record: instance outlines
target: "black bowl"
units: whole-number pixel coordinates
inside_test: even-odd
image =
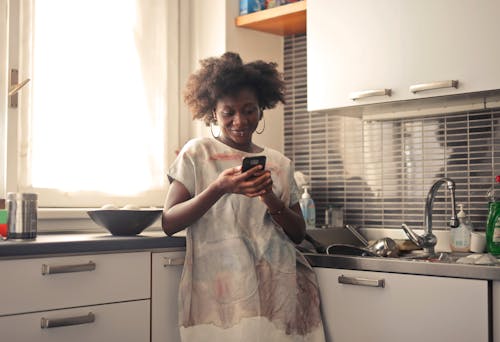
[[[146,209],[144,210],[97,210],[87,211],[88,214],[95,223],[107,229],[112,235],[121,236],[130,236],[139,234],[148,227],[152,225],[160,216],[163,210],[159,209]]]

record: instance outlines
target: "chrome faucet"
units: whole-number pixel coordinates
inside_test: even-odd
[[[432,255],[436,254],[434,248],[437,243],[437,237],[432,232],[432,217],[433,203],[437,192],[441,185],[446,184],[451,195],[452,215],[449,223],[452,228],[458,227],[459,223],[457,216],[455,204],[455,182],[448,178],[441,178],[433,184],[427,195],[425,210],[425,224],[424,235],[420,236],[416,234],[413,230],[403,223],[402,228],[410,240],[414,242],[417,246],[422,247],[427,254]]]

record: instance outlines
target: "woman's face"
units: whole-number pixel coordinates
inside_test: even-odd
[[[245,88],[233,95],[223,97],[218,100],[215,110],[215,116],[218,124],[221,130],[220,140],[231,147],[245,151],[251,152],[252,144],[252,136],[258,125],[261,115],[258,101],[255,92],[247,88]]]

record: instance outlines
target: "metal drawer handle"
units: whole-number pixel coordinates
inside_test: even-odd
[[[413,85],[409,88],[410,92],[415,93],[422,91],[438,89],[443,88],[458,88],[458,80],[448,80],[444,81],[440,81],[428,83]]]
[[[349,277],[342,275],[341,274],[338,278],[338,282],[342,284],[358,285],[362,286],[379,287],[384,288],[385,286],[385,280],[383,279],[373,279],[363,278],[353,277]]]
[[[373,90],[368,90],[356,92],[353,92],[349,94],[349,98],[354,101],[363,98],[377,96],[391,96],[392,92],[391,89],[377,89]]]
[[[177,258],[164,258],[164,267],[173,266],[183,265],[184,263],[185,258],[184,257],[181,257]]]
[[[85,324],[91,323],[95,321],[95,316],[91,311],[87,315],[70,317],[54,319],[52,319],[41,317],[41,328],[43,329],[59,327],[76,325]]]
[[[89,262],[85,264],[67,265],[63,265],[53,266],[45,264],[42,265],[42,275],[65,273],[77,272],[92,271],[96,269],[96,265],[94,262],[90,261]]]

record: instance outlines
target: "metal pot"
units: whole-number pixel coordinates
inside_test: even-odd
[[[378,239],[378,240],[368,242],[352,225],[346,225],[346,228],[350,230],[360,241],[365,246],[357,246],[349,244],[333,244],[326,246],[316,240],[306,232],[305,239],[312,244],[316,252],[322,254],[342,254],[346,255],[369,256],[392,257],[399,257],[399,249],[396,243],[393,239],[389,238]]]
[[[365,247],[374,254],[378,256],[387,257],[399,257],[399,249],[395,241],[391,238],[387,237],[369,242],[358,232],[354,226],[347,224],[345,227],[355,236],[356,236]]]

